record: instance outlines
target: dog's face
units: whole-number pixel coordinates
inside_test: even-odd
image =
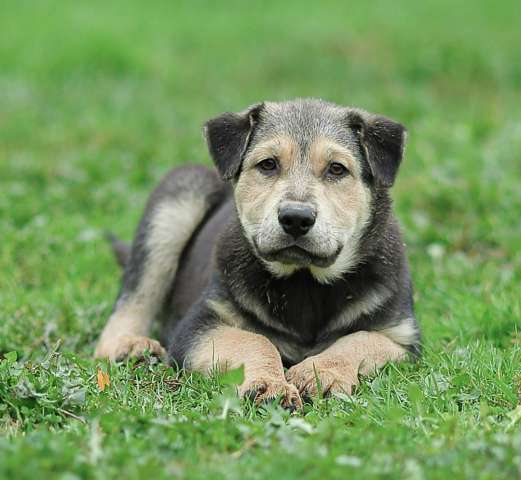
[[[402,156],[404,128],[386,118],[373,116],[361,111],[342,107],[316,100],[298,100],[293,102],[265,103],[254,106],[239,114],[225,114],[207,123],[206,134],[210,151],[223,178],[232,180],[238,214],[245,233],[255,252],[273,274],[280,276],[289,275],[299,268],[308,268],[318,281],[328,282],[337,278],[356,264],[360,239],[371,217],[374,188],[388,188],[392,183]]]

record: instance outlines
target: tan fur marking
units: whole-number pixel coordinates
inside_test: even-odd
[[[392,296],[392,291],[381,285],[375,285],[375,287],[360,298],[352,302],[339,314],[337,318],[333,319],[327,327],[326,331],[331,332],[346,327],[362,315],[371,313],[379,307]]]
[[[208,300],[206,303],[211,310],[215,312],[220,319],[225,325],[238,328],[242,326],[243,323],[240,316],[234,307],[231,303],[215,300]]]
[[[259,162],[267,158],[277,158],[285,168],[289,168],[295,161],[298,154],[298,146],[294,140],[290,137],[282,135],[279,135],[255,145],[252,151],[248,155],[243,164],[243,171],[254,167]]]
[[[396,325],[379,330],[379,332],[392,340],[397,343],[401,345],[411,345],[417,342],[418,338],[418,328],[413,318],[405,318]]]
[[[318,138],[310,147],[309,157],[312,165],[313,172],[317,177],[321,177],[328,166],[332,162],[342,163],[351,173],[356,178],[360,178],[360,165],[353,155],[351,151],[327,138]]]
[[[280,396],[284,406],[299,408],[302,404],[296,388],[286,381],[280,354],[272,343],[264,336],[254,333],[227,326],[219,326],[203,335],[187,357],[186,368],[208,374],[215,369],[223,371],[244,366],[244,382],[238,387],[239,395],[244,396],[254,392],[256,404]]]
[[[260,302],[260,299],[256,299],[248,294],[246,294],[236,299],[240,304],[244,310],[256,316],[257,320],[262,322],[266,325],[269,326],[275,330],[285,332],[290,332],[292,331],[280,322],[271,318],[267,311]],[[269,304],[269,299],[264,300]]]
[[[403,360],[406,355],[406,350],[385,336],[377,332],[361,331],[341,338],[328,348],[319,354],[308,358],[288,370],[285,377],[298,388],[301,394],[311,396],[316,395],[318,391],[316,380],[317,376],[322,390],[325,394],[339,392],[351,394],[353,387],[359,384],[358,375],[369,375],[387,363]]]

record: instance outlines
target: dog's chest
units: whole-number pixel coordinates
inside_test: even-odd
[[[334,286],[317,284],[308,274],[296,274],[289,280],[272,282],[266,292],[267,308],[271,318],[287,330],[297,335],[299,342],[305,345],[313,345],[318,337],[327,327],[330,321],[336,317],[348,301],[349,295],[346,291],[345,286]]]

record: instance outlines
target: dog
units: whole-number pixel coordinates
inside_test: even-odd
[[[206,372],[244,367],[244,379],[237,391],[258,403],[278,398],[283,406],[291,409],[300,408],[303,398],[338,393],[351,394],[359,379],[389,362],[397,362],[420,353],[420,333],[413,309],[412,283],[399,227],[394,216],[389,191],[395,180],[404,152],[407,131],[402,125],[385,117],[315,99],[299,99],[291,101],[258,103],[239,113],[225,113],[205,123],[204,133],[216,170],[200,166],[186,166],[172,170],[150,196],[131,248],[116,240],[113,244],[124,270],[122,286],[112,313],[100,337],[94,356],[118,360],[131,356],[142,356],[145,351],[162,358],[168,355],[162,345],[169,345],[168,358],[190,371]],[[148,337],[153,320],[162,317],[161,343]]]

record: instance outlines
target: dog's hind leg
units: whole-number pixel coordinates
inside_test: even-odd
[[[130,356],[142,356],[145,350],[159,357],[164,357],[165,351],[158,342],[148,337],[151,325],[154,319],[162,309],[167,294],[172,286],[183,249],[207,213],[220,203],[223,192],[223,185],[214,172],[203,167],[183,167],[170,172],[151,195],[140,223],[127,261],[125,265],[122,286],[113,311],[102,333],[96,348],[95,356],[117,361]]]

